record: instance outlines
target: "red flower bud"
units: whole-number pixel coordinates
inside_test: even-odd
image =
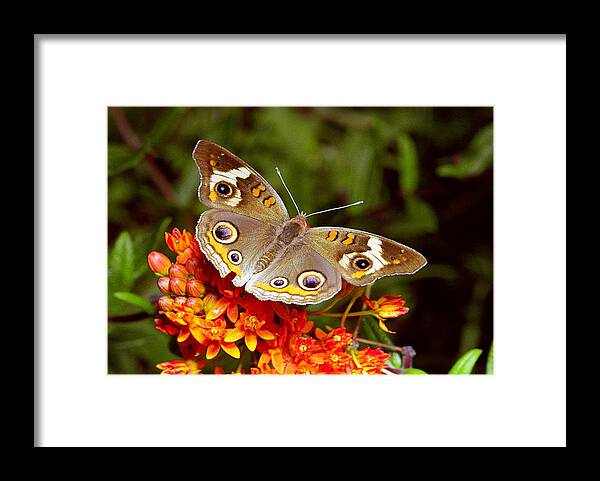
[[[185,267],[188,272],[193,275],[195,276],[193,277],[199,278],[200,276],[203,263],[200,259],[194,257],[190,259],[185,263]]]
[[[186,283],[185,279],[175,277],[170,279],[169,284],[169,288],[170,292],[176,295],[181,296],[185,295],[186,293]]]
[[[174,303],[173,299],[169,296],[163,296],[158,299],[158,307],[160,311],[166,311],[170,310]]]
[[[186,299],[185,305],[193,310],[194,314],[197,314],[202,312],[204,308],[204,305],[202,300],[196,297],[190,297]]]
[[[147,262],[149,267],[152,271],[158,275],[167,275],[171,262],[169,258],[163,254],[157,251],[153,251],[148,254],[147,258]]]
[[[187,281],[186,290],[188,295],[195,297],[202,297],[206,290],[204,285],[202,282],[195,279],[190,279]]]
[[[187,279],[187,278],[189,274],[185,267],[179,264],[172,264],[169,269],[168,271],[169,277],[174,278]]]
[[[169,294],[170,293],[169,288],[169,284],[170,280],[169,277],[161,277],[157,280],[157,284],[161,292],[165,294]]]
[[[178,296],[174,298],[174,303],[178,306],[184,306],[186,303],[188,299],[187,297],[183,296]]]

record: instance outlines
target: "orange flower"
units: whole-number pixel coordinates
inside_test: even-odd
[[[244,338],[245,343],[249,350],[253,352],[256,348],[257,344],[257,336],[265,340],[272,340],[276,338],[270,330],[264,328],[266,321],[258,319],[259,318],[246,312],[241,314],[233,329],[228,329],[225,338],[225,342],[234,342],[240,339]]]
[[[226,329],[226,321],[222,318],[216,318],[218,319],[210,320],[206,319],[202,324],[202,331],[208,341],[206,353],[206,359],[209,360],[217,356],[221,348],[222,349],[231,356],[238,359],[240,358],[240,353],[239,349],[235,343],[225,341]]]
[[[380,349],[372,349],[368,347],[357,352],[353,356],[353,360],[356,367],[352,369],[352,373],[357,374],[381,374],[383,369],[387,367],[387,360],[391,357],[390,354],[384,352]]]
[[[398,295],[385,295],[376,300],[377,301],[367,299],[364,295],[361,300],[371,309],[375,311],[374,315],[381,318],[387,319],[396,318],[407,313],[409,310],[405,305],[405,301]]]
[[[172,233],[165,232],[165,239],[169,249],[178,254],[177,259],[177,263],[185,265],[186,261],[193,257],[200,257],[200,252],[199,247],[193,235],[184,229],[181,233],[178,228],[174,228]]]
[[[200,360],[191,360],[176,360],[163,362],[156,365],[156,367],[162,371],[161,374],[175,375],[198,374],[205,365],[204,361]]]
[[[294,362],[297,363],[303,360],[310,362],[315,362],[312,358],[315,352],[319,350],[320,346],[317,341],[317,340],[312,337],[305,334],[295,333],[289,338],[288,346],[289,352]]]
[[[337,328],[327,333],[318,328],[314,330],[316,336],[320,341],[324,349],[331,351],[339,349],[344,349],[350,345],[353,341],[353,336],[343,328]]]
[[[373,311],[372,314],[378,319],[380,328],[386,332],[394,334],[395,332],[388,329],[384,322],[384,320],[396,318],[405,314],[410,310],[405,305],[405,301],[401,299],[401,297],[397,295],[385,295],[376,300],[371,300],[362,295],[362,301]]]

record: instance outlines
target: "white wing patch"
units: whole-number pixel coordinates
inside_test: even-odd
[[[357,257],[366,257],[371,261],[372,265],[368,270],[364,271],[364,275],[369,275],[383,268],[384,266],[390,264],[383,257],[382,247],[381,249],[382,241],[375,237],[370,237],[367,243],[370,249],[368,251],[345,253],[339,261],[340,265],[347,269],[354,269],[352,266],[352,261]]]
[[[247,167],[240,167],[226,171],[222,171],[214,170],[210,178],[209,185],[210,192],[214,192],[215,186],[218,182],[224,181],[230,184],[235,184],[236,189],[231,197],[222,201],[226,204],[232,207],[238,206],[241,201],[241,195],[240,190],[237,184],[237,178],[247,179],[252,173]]]

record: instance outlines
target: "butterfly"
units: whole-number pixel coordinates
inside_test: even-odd
[[[397,242],[368,232],[341,227],[309,227],[304,212],[290,218],[282,199],[270,184],[249,165],[230,151],[210,141],[201,140],[196,144],[192,155],[200,172],[199,200],[211,209],[201,214],[196,227],[196,236],[201,250],[223,277],[233,272],[232,283],[238,287],[244,286],[245,290],[259,299],[300,305],[315,304],[329,299],[342,289],[342,279],[355,286],[365,286],[383,277],[415,273],[427,263],[425,257],[413,249]],[[289,192],[280,174],[285,189]]]

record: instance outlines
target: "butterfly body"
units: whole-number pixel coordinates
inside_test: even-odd
[[[199,141],[194,149],[193,156],[200,173],[199,199],[211,208],[202,214],[196,227],[196,236],[202,251],[223,277],[234,272],[232,282],[262,300],[269,300],[301,305],[318,303],[333,297],[342,288],[342,279],[356,286],[367,285],[384,276],[414,273],[426,264],[425,258],[415,250],[391,240],[367,232],[339,227],[309,227],[303,214],[290,218],[281,199],[268,182],[241,159],[218,145],[207,141]]]
[[[267,250],[259,259],[254,269],[254,275],[266,269],[270,264],[283,256],[288,249],[292,249],[302,243],[304,235],[308,227],[305,217],[299,214],[282,225],[279,233],[273,243],[269,246]]]

